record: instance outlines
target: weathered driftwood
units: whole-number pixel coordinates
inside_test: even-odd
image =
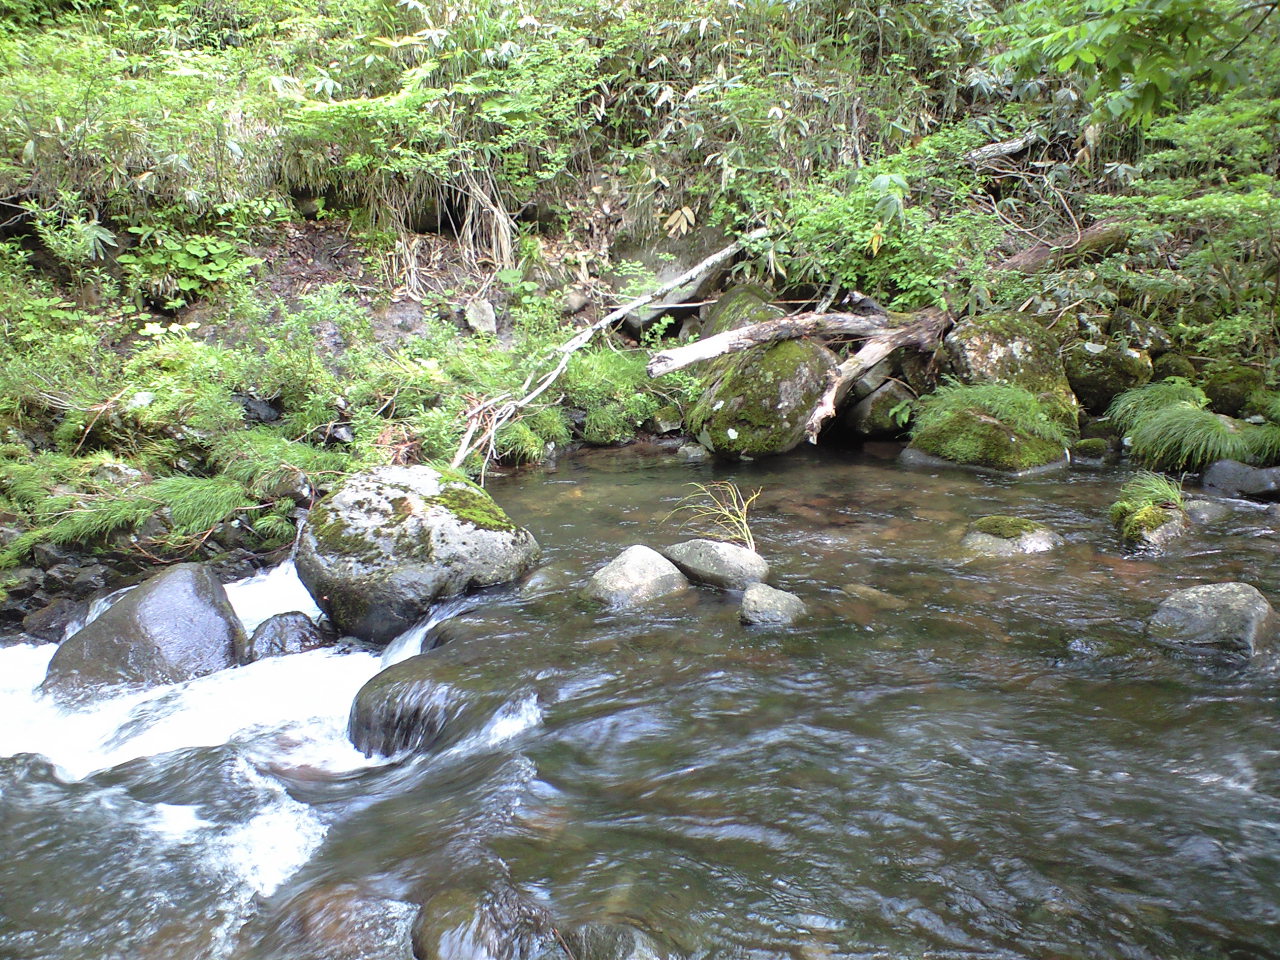
[[[997,269],[1014,270],[1029,274],[1049,266],[1066,263],[1093,254],[1104,254],[1120,247],[1127,242],[1133,230],[1131,225],[1113,220],[1104,220],[1076,233],[1056,238],[1052,241],[1037,244],[1010,257],[996,265]]]
[[[556,350],[561,355],[556,365],[534,384],[532,377],[522,386],[527,392],[519,399],[508,399],[499,406],[490,400],[479,403],[467,411],[468,425],[458,449],[450,463],[455,468],[461,465],[471,453],[481,449],[491,449],[497,431],[545,393],[564,372],[573,354],[590,342],[598,332],[620,321],[633,311],[656,301],[670,292],[696,279],[741,251],[746,244],[767,235],[767,230],[762,228],[751,232],[710,256],[672,280],[621,306],[582,330]]]
[[[979,164],[1016,154],[1027,148],[1039,138],[1034,135],[1030,134],[1000,142],[988,144],[973,150],[966,154],[965,158],[972,163]]]
[[[892,322],[881,308],[867,297],[867,302],[875,308],[865,313],[801,313],[750,325],[656,353],[646,367],[649,377],[662,376],[698,362],[772,342],[809,336],[834,336],[871,337],[884,334]]]

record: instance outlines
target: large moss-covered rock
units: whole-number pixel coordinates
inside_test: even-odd
[[[1196,369],[1189,359],[1178,353],[1169,352],[1153,358],[1153,370],[1152,381],[1158,381],[1174,377],[1191,380],[1196,377]]]
[[[519,578],[533,566],[539,555],[538,543],[528,531],[515,525],[484,490],[465,480],[448,477],[427,466],[387,466],[351,477],[316,506],[301,536],[296,562],[298,574],[320,607],[342,632],[384,644],[422,618],[437,600]]]
[[[827,374],[836,361],[828,349],[807,340],[789,340],[757,347],[721,359],[714,366],[701,397],[689,411],[688,422],[691,431],[703,445],[719,455],[735,457],[755,457],[786,453],[804,439],[807,420],[825,390]]]
[[[1063,423],[1074,426],[1078,410],[1078,405],[1062,363],[1058,341],[1034,320],[1014,314],[989,314],[959,322],[944,339],[943,347],[947,363],[953,375],[961,382],[975,384],[995,382],[1018,385],[1038,396]]]
[[[772,303],[775,296],[773,291],[762,285],[752,283],[735,285],[725,292],[708,310],[702,326],[703,338],[758,323],[780,318],[785,315],[785,311]]]
[[[1065,462],[1065,451],[1062,446],[1018,430],[980,410],[972,409],[959,409],[948,413],[933,423],[917,429],[907,452],[918,451],[951,463],[1019,474]]]
[[[1125,391],[1145,384],[1151,380],[1154,366],[1148,354],[1115,341],[1104,343],[1081,341],[1074,344],[1065,352],[1063,360],[1070,386],[1081,403],[1089,413],[1102,414],[1117,395]]]
[[[1227,362],[1219,362],[1211,365],[1205,370],[1201,387],[1210,402],[1210,408],[1217,413],[1233,417],[1239,416],[1246,406],[1252,394],[1263,389],[1265,385],[1265,378],[1262,371],[1243,364]]]
[[[1125,509],[1125,504],[1116,504],[1112,511],[1112,520],[1126,545],[1133,548],[1155,551],[1161,550],[1186,533],[1189,528],[1186,512],[1180,508],[1156,504],[1134,504],[1131,509]]]
[[[246,647],[245,633],[220,582],[208,568],[198,564],[181,564],[163,571],[117,600],[107,611],[66,640],[57,650],[48,667],[42,689],[64,698],[78,698],[105,687],[142,688],[184,681],[234,666]]]

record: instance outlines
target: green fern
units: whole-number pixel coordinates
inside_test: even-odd
[[[145,488],[144,495],[168,507],[173,524],[173,532],[181,536],[194,535],[210,529],[239,511],[255,505],[242,484],[228,477],[203,478],[176,476],[159,480]]]

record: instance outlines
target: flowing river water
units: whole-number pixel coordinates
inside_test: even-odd
[[[456,708],[447,735],[425,752],[389,760],[364,758],[346,738],[352,696],[381,666],[374,651],[311,651],[65,712],[35,693],[54,645],[0,647],[0,956],[10,960],[406,960],[417,905],[453,890],[507,890],[566,926],[601,921],[644,930],[660,956],[711,958],[1280,958],[1280,678],[1261,665],[1236,674],[1212,674],[1142,646],[1142,622],[1167,593],[1199,583],[1243,579],[1280,604],[1280,521],[1260,508],[1238,503],[1229,517],[1197,528],[1160,558],[1126,556],[1104,516],[1126,474],[1114,468],[1019,480],[899,467],[887,446],[853,454],[811,451],[752,465],[689,464],[638,449],[598,454],[490,485],[497,500],[542,542],[546,567],[527,584],[448,608],[457,615],[396,644],[386,659],[410,656],[423,641]],[[637,612],[607,613],[581,607],[573,589],[629,543],[673,543],[686,535],[659,523],[693,482],[718,478],[762,489],[753,529],[777,584],[804,598],[810,617],[792,629],[744,628],[733,597],[701,589]],[[957,546],[967,520],[998,512],[1044,520],[1068,539],[1058,552],[1013,559],[967,559]],[[230,590],[245,621],[309,605],[287,567]]]

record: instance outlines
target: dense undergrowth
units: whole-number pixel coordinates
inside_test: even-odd
[[[449,459],[465,432],[468,407],[521,390],[552,366],[572,324],[560,314],[559,286],[572,281],[600,293],[612,236],[681,236],[711,224],[730,234],[767,226],[736,271],[787,289],[858,288],[901,310],[944,304],[957,312],[1021,307],[1063,337],[1108,335],[1107,317],[1122,310],[1169,329],[1183,354],[1248,361],[1274,383],[1280,350],[1280,61],[1271,6],[1176,0],[1126,6],[1095,0],[929,3],[529,0],[519,2],[198,0],[155,3],[0,0],[0,509],[27,531],[6,545],[0,563],[19,563],[37,542],[113,542],[123,549],[182,554],[215,539],[261,548],[288,542],[296,509],[342,472],[375,463]],[[445,320],[387,347],[369,336],[369,293],[334,286],[282,301],[262,284],[263,254],[301,214],[340,220],[390,289],[421,269],[413,238],[425,230],[450,237],[478,290],[498,279],[510,342],[465,336]],[[625,442],[661,405],[680,405],[699,389],[693,376],[646,381],[642,353],[605,342],[576,356],[553,391],[498,432],[488,453],[511,463],[541,459],[549,444]],[[1178,399],[1219,447],[1169,453],[1151,417],[1133,423],[1135,455],[1151,465],[1181,469],[1223,450],[1257,462],[1280,454],[1268,429],[1224,436],[1191,394]],[[1050,260],[1038,275],[998,268],[1016,250],[1070,236],[1102,217],[1125,223],[1128,239],[1081,263]],[[992,159],[975,150],[1002,140],[1018,146]]]

